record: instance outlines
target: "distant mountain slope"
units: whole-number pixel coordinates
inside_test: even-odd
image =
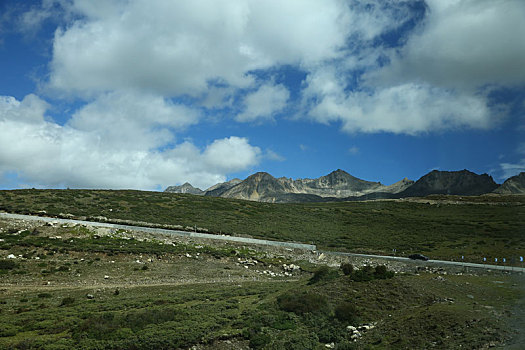
[[[313,194],[322,197],[336,197],[338,198],[352,196],[358,196],[367,193],[378,191],[386,187],[378,182],[372,182],[359,179],[342,170],[338,169],[325,176],[323,176],[317,179],[301,179],[295,180],[283,178],[278,179],[287,187],[291,189],[291,193],[306,194]]]
[[[210,196],[240,199],[264,202],[286,203],[291,202],[314,202],[347,201],[381,199],[391,199],[407,197],[422,197],[433,194],[468,195],[479,195],[492,192],[505,194],[512,193],[525,193],[525,173],[509,179],[500,188],[488,174],[479,175],[467,170],[455,171],[439,171],[435,170],[425,175],[415,182],[406,178],[389,186],[385,186],[379,182],[371,182],[357,178],[342,170],[338,169],[327,175],[314,179],[306,179],[276,178],[265,172],[258,172],[248,177],[244,180],[236,179],[215,185],[204,191],[194,187],[187,183],[181,186],[169,186],[165,192],[188,193]]]
[[[276,197],[289,192],[289,189],[285,187],[282,181],[279,181],[271,175],[265,172],[259,172],[250,176],[243,181],[232,187],[221,194],[220,196],[226,198],[230,198],[243,199],[257,201],[272,202],[276,202]]]
[[[166,188],[164,192],[177,193],[185,193],[198,195],[202,195],[205,193],[201,189],[193,187],[192,185],[186,182],[182,185],[178,186],[170,186]]]
[[[500,194],[525,194],[525,172],[521,172],[521,173],[508,179],[498,188],[493,192]]]
[[[237,178],[235,178],[227,182],[219,183],[215,185],[212,186],[205,191],[205,195],[208,196],[220,197],[222,194],[234,186],[243,181]]]
[[[486,174],[479,175],[467,170],[455,171],[441,171],[435,170],[418,179],[414,184],[396,195],[399,197],[418,197],[433,194],[466,195],[480,195],[494,191],[498,186],[490,176]]]
[[[353,176],[342,170],[339,169],[327,175],[316,179],[299,179],[295,180],[283,177],[276,178],[265,172],[260,172],[252,175],[244,180],[233,185],[229,184],[225,187],[221,185],[206,192],[207,195],[267,202],[316,202],[340,200],[345,198],[362,196],[371,193],[382,192],[391,194],[400,192],[413,184],[412,180],[404,179],[390,186],[385,186],[378,182],[373,182],[362,180]]]

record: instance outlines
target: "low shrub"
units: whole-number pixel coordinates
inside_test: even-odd
[[[323,265],[315,271],[313,275],[310,279],[308,283],[309,284],[314,284],[323,281],[327,281],[332,280],[338,277],[339,275],[337,270],[329,268],[328,266],[324,265]]]
[[[340,268],[344,274],[345,275],[350,275],[354,270],[354,266],[350,263],[342,263],[340,267]]]
[[[0,270],[10,270],[15,269],[19,266],[15,261],[11,260],[6,260],[2,259],[1,261],[0,259]]]
[[[347,323],[354,324],[358,322],[357,312],[357,308],[356,307],[353,303],[348,302],[344,302],[338,305],[337,305],[334,311],[335,316],[339,321]]]
[[[380,279],[386,279],[391,278],[394,276],[394,272],[393,271],[389,271],[385,265],[380,265],[376,266],[374,274],[375,278]]]
[[[288,312],[292,312],[296,314],[301,315],[308,313],[316,313],[325,314],[330,311],[328,302],[325,296],[314,293],[288,293],[281,295],[277,298],[277,302],[280,309]]]

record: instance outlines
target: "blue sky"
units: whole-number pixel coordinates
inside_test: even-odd
[[[459,0],[393,1],[367,0],[290,0],[284,1],[202,0],[187,2],[131,0],[49,0],[24,2],[5,0],[0,1],[0,188],[128,188],[155,190],[186,182],[202,188],[237,177],[244,178],[257,171],[266,171],[277,177],[314,178],[340,168],[362,179],[390,184],[407,177],[415,180],[433,169],[471,171],[491,174],[498,183],[525,169],[525,1]]]

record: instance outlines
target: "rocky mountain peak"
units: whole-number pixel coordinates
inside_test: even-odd
[[[525,172],[521,172],[520,174],[513,176],[509,178],[498,188],[493,192],[500,194],[525,194]]]
[[[166,188],[164,192],[175,193],[183,193],[201,195],[205,193],[200,188],[196,188],[187,182],[186,181],[183,185],[177,186],[170,186]]]

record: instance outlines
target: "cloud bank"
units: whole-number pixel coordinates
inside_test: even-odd
[[[259,148],[250,145],[248,139],[234,136],[216,140],[201,150],[189,141],[173,144],[174,135],[169,128],[184,126],[196,121],[190,117],[195,113],[162,100],[133,96],[103,96],[77,111],[68,123],[62,126],[46,117],[47,103],[34,95],[28,95],[21,102],[11,97],[0,97],[0,174],[16,169],[23,180],[36,186],[51,187],[104,188],[135,188],[155,190],[162,189],[175,182],[190,181],[197,186],[206,187],[226,179],[225,173],[237,171],[257,164],[261,152]]]

